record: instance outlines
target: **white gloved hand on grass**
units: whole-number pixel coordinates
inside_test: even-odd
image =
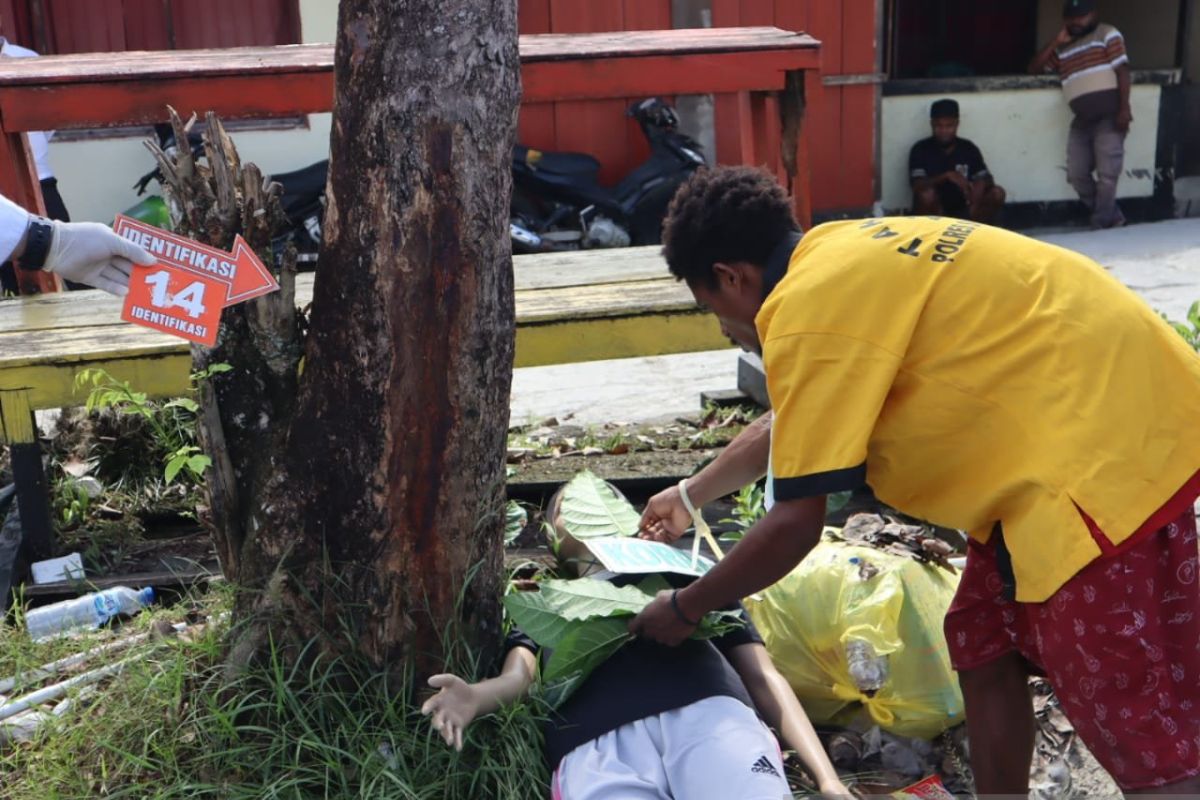
[[[92,222],[68,223],[53,221],[53,236],[43,269],[54,273],[65,279],[89,285],[120,297],[127,295],[133,264],[148,265],[155,263],[155,257],[138,245],[120,236],[103,224]]]
[[[423,704],[421,712],[424,716],[432,715],[432,727],[441,734],[446,743],[461,752],[463,748],[463,733],[467,726],[475,719],[479,711],[479,700],[474,686],[455,675],[446,673],[432,676],[428,680],[429,686],[439,689],[438,693]]]

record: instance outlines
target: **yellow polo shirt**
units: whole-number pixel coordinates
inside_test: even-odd
[[[1012,559],[1018,601],[1041,602],[1102,552],[1078,511],[1086,512],[1115,546],[1131,535],[1200,469],[1200,358],[1140,298],[1083,255],[995,228],[946,218],[917,217],[846,221],[817,226],[792,251],[785,273],[771,290],[756,319],[773,409],[772,466],[776,499],[787,500],[851,488],[867,481],[880,499],[908,513],[987,541],[997,521]]]

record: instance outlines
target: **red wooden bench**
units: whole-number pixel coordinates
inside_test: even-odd
[[[226,119],[275,117],[329,111],[333,102],[333,46],[323,44],[214,50],[84,54],[0,60],[0,192],[29,209],[44,211],[24,132],[147,124],[163,121],[168,103],[184,116],[214,111]],[[569,35],[553,34],[520,36],[524,103],[685,94],[730,94],[739,98],[739,162],[768,167],[792,190],[802,224],[810,219],[807,144],[799,121],[805,92],[818,79],[819,43],[810,36],[767,27],[750,28],[690,29]],[[57,289],[53,275],[19,272],[26,294]]]

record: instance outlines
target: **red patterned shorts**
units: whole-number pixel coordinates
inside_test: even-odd
[[[1004,597],[993,544],[971,542],[961,584],[944,622],[952,663],[960,671],[979,667],[1015,650],[1050,679],[1064,711],[1087,746],[1123,790],[1168,785],[1200,774],[1200,594],[1196,518],[1190,506],[1178,519],[1124,550],[1091,563],[1043,603],[1017,603]]]

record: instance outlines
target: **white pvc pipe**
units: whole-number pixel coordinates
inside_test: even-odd
[[[69,656],[43,665],[24,674],[0,680],[0,693],[11,691],[19,684],[28,684],[59,673],[82,663],[92,656],[111,651],[119,650],[144,640],[148,637],[149,633],[141,633],[127,638],[104,644],[89,650]]]
[[[120,672],[128,664],[142,656],[141,655],[131,656],[113,664],[89,671],[23,696],[0,707],[0,722],[33,707],[62,697],[75,687],[88,685]]]

